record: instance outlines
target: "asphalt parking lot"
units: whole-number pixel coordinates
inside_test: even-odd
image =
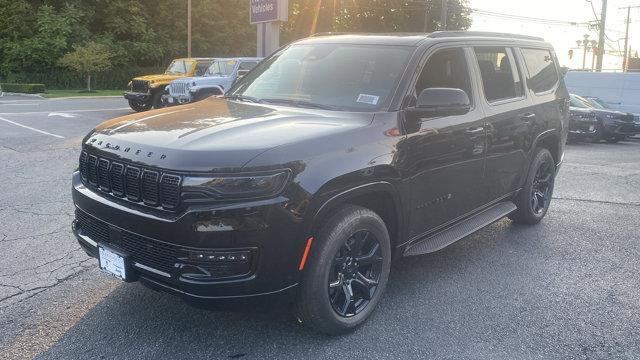
[[[279,307],[269,311],[209,311],[192,308],[172,296],[147,290],[138,284],[123,284],[101,273],[79,247],[69,228],[74,215],[70,192],[70,175],[75,170],[82,137],[95,125],[107,119],[132,112],[120,98],[49,100],[34,98],[0,97],[0,329],[0,359],[29,358],[47,359],[116,358],[221,358],[265,359],[328,358],[553,359],[640,359],[640,138],[613,144],[576,144],[568,146],[549,213],[542,223],[533,227],[515,226],[506,218],[441,251],[424,256],[409,258],[393,266],[389,287],[372,319],[355,333],[333,339],[308,331]]]

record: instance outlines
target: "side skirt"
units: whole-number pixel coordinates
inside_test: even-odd
[[[449,245],[506,216],[516,210],[516,205],[511,201],[505,201],[496,204],[466,219],[424,239],[414,243],[407,247],[402,256],[410,256],[426,254],[437,251]]]

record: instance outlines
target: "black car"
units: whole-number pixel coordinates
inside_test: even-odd
[[[615,143],[625,139],[629,136],[635,135],[636,131],[633,114],[626,113],[618,111],[594,107],[587,99],[574,94],[570,94],[571,108],[577,108],[589,110],[595,113],[598,120],[597,132],[594,138],[595,141],[605,140],[610,143]]]
[[[569,114],[569,128],[568,141],[582,141],[594,139],[597,135],[598,120],[595,112],[589,109],[570,107]]]
[[[594,108],[604,110],[609,110],[616,111],[609,104],[602,99],[597,97],[586,96],[582,98],[587,100]],[[636,135],[640,133],[640,115],[631,113],[625,113],[630,117],[632,116],[634,120],[635,131]]]
[[[265,59],[232,87],[224,98],[210,98],[183,108],[162,109],[112,120],[99,125],[83,139],[79,170],[73,174],[73,196],[76,214],[73,229],[82,247],[99,260],[99,267],[125,281],[136,281],[194,302],[285,294],[294,299],[298,319],[319,331],[334,334],[350,331],[367,320],[379,301],[387,283],[392,259],[434,252],[507,215],[516,223],[536,224],[547,214],[568,131],[568,95],[551,45],[539,38],[502,34],[463,32],[439,32],[431,34],[317,36],[294,42]]]

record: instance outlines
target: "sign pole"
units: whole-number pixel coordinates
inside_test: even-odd
[[[288,0],[250,0],[250,23],[257,25],[257,57],[265,57],[276,51],[279,47],[279,26],[281,21],[287,21],[288,17]]]

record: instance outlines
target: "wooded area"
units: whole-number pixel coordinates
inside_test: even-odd
[[[144,0],[0,0],[0,78],[20,81],[65,84],[82,84],[83,76],[61,69],[60,60],[64,55],[89,42],[103,44],[109,53],[110,65],[110,76],[97,77],[102,88],[122,87],[120,77],[127,78],[147,67],[165,67],[172,58],[186,56],[187,25],[187,1]],[[428,30],[439,29],[441,0],[412,1],[390,0],[289,0],[289,22],[282,24],[281,44],[319,32],[335,31],[376,32],[405,32],[424,31],[426,18]],[[193,0],[193,22],[192,37],[193,55],[206,57],[225,56],[255,56],[256,29],[248,23],[249,0]],[[448,29],[467,29],[471,22],[467,0],[448,0]],[[425,17],[426,5],[429,9],[429,16]]]

